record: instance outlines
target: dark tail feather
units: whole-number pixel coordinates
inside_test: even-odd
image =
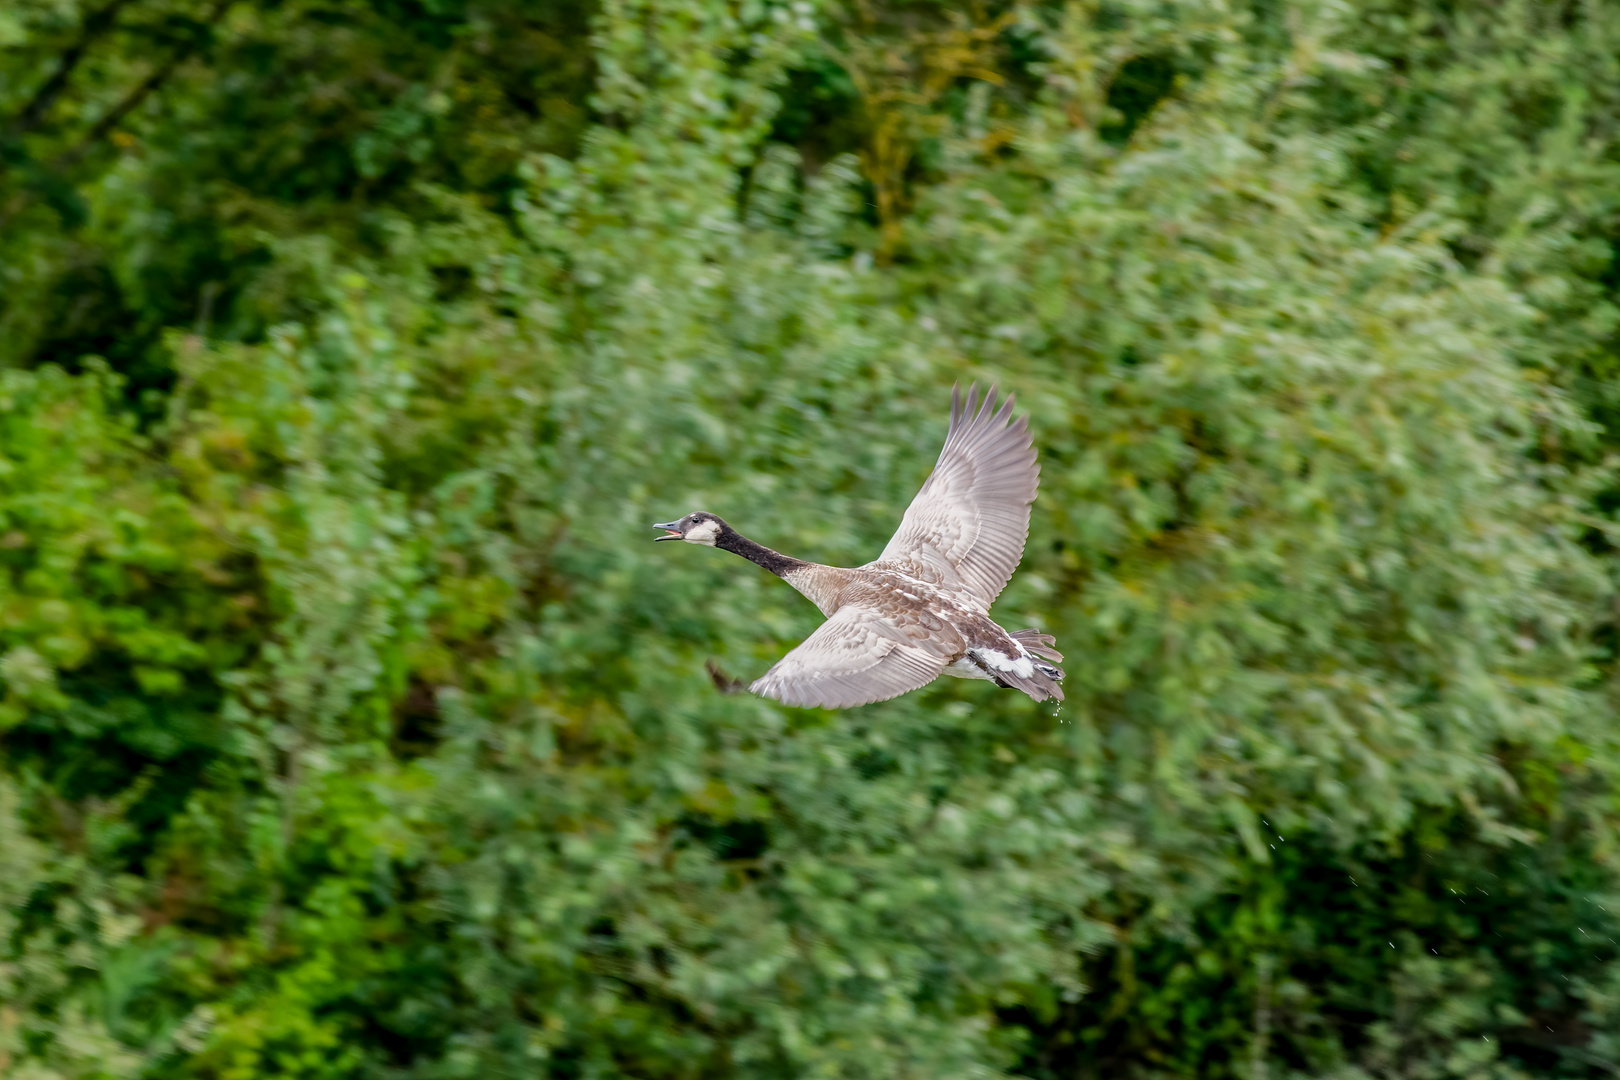
[[[1032,628],[1012,632],[1010,636],[1027,652],[1038,659],[1035,665],[1035,672],[1027,679],[1010,676],[1004,672],[997,672],[1012,686],[1024,692],[1037,702],[1051,698],[1061,702],[1064,698],[1060,682],[1064,677],[1064,671],[1055,665],[1063,660],[1062,654],[1052,647],[1055,643],[1054,637]]]
[[[1010,636],[1028,651],[1041,658],[1061,663],[1064,656],[1053,647],[1055,643],[1055,637],[1032,628],[1012,632]]]

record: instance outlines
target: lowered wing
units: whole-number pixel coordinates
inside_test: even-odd
[[[751,692],[792,706],[843,708],[889,699],[926,685],[942,674],[950,657],[961,650],[960,642],[941,640],[939,631],[926,629],[913,611],[884,614],[863,606],[853,605],[839,609],[819,628],[750,686]]]

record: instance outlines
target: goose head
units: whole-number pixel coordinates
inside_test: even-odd
[[[668,523],[656,523],[654,527],[668,530],[667,534],[655,537],[655,541],[662,541],[679,539],[692,543],[713,547],[727,526],[719,517],[706,512],[693,512],[675,521]]]

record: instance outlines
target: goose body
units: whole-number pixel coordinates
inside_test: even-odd
[[[1062,699],[1060,660],[1052,637],[1034,630],[1007,632],[987,612],[1020,562],[1028,531],[1029,509],[1037,492],[1039,471],[1025,416],[1013,420],[1010,394],[999,406],[993,386],[981,403],[975,386],[965,400],[953,389],[950,425],[937,465],[904,515],[901,525],[877,560],[855,568],[834,567],[790,558],[742,536],[716,515],[700,511],[658,527],[668,531],[656,540],[680,540],[735,552],[785,580],[816,605],[828,620],[749,687],[751,692],[795,706],[850,707],[888,699],[924,686],[943,674],[987,680],[1023,691],[1035,700]]]

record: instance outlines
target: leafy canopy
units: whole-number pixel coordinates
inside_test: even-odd
[[[8,1076],[435,1077],[1596,1076],[1620,1067],[1610,714],[1614,138],[1616,12],[1608,6],[1402,3],[833,4],[678,0],[573,3],[120,0],[18,4],[0,13],[0,1051]],[[783,584],[708,551],[648,543],[647,523],[703,507],[794,555],[847,565],[874,558],[937,453],[949,384],[997,380],[1032,414],[1044,480],[1023,565],[995,614],[1056,633],[1071,671],[1061,711],[954,680],[860,711],[808,712],[715,692],[703,664],[756,673],[816,626],[818,615]]]

